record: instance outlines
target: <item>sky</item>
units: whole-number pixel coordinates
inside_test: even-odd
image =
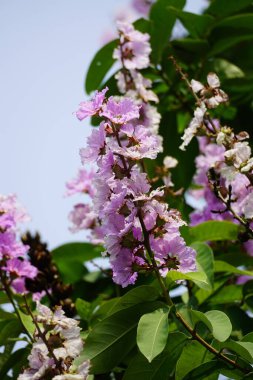
[[[0,194],[16,193],[18,198],[28,211],[33,220],[24,227],[34,231],[39,231],[51,249],[65,242],[84,240],[85,236],[81,233],[73,235],[68,230],[69,224],[67,216],[73,205],[82,199],[64,197],[65,182],[74,177],[80,165],[79,148],[84,146],[91,129],[87,120],[80,123],[73,114],[81,101],[86,99],[83,86],[85,74],[92,58],[101,45],[103,39],[114,27],[115,13],[120,12],[130,12],[129,0],[0,0],[0,55],[1,59],[0,82],[0,160],[1,164],[0,187]],[[205,0],[187,0],[187,10],[196,12],[203,7]]]

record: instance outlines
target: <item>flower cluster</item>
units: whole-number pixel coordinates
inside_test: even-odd
[[[99,128],[93,130],[87,141],[87,146],[80,151],[82,162],[94,162],[98,165],[93,181],[95,189],[93,197],[93,205],[104,241],[105,253],[109,257],[113,272],[113,280],[124,287],[135,282],[139,271],[147,271],[158,270],[164,275],[171,269],[175,269],[185,272],[195,270],[195,251],[186,245],[178,229],[184,224],[177,210],[170,209],[164,199],[164,190],[160,188],[152,190],[147,175],[143,170],[143,159],[155,159],[161,150],[161,146],[159,136],[152,134],[148,128],[141,124],[140,113],[140,107],[134,100],[127,97],[105,99],[104,92],[97,92],[87,108],[95,110],[98,98],[104,97],[96,114],[102,118]],[[172,158],[167,158],[166,165],[171,168],[177,164]]]
[[[249,253],[252,254],[252,244],[253,232],[252,228],[253,214],[253,194],[252,190],[253,178],[252,174],[253,164],[253,159],[251,156],[251,149],[247,140],[249,136],[247,132],[241,132],[237,135],[229,126],[221,126],[218,120],[213,120],[207,112],[207,109],[215,108],[220,104],[228,101],[228,97],[223,90],[220,89],[220,81],[216,74],[210,73],[207,78],[208,86],[203,86],[199,81],[191,80],[191,87],[198,100],[198,106],[194,114],[194,117],[184,134],[182,148],[184,149],[194,135],[203,135],[199,137],[200,153],[196,160],[197,171],[194,179],[194,183],[202,188],[193,190],[192,189],[191,194],[199,204],[200,199],[205,200],[202,208],[192,213],[191,218],[192,225],[208,220],[230,220],[243,225],[246,229],[243,239],[248,242],[245,245]]]
[[[80,354],[83,348],[83,343],[80,334],[81,329],[78,326],[78,321],[66,317],[59,306],[54,313],[47,307],[38,302],[36,310],[39,314],[33,317],[36,325],[35,338],[30,355],[28,356],[29,368],[25,369],[23,373],[19,375],[18,380],[32,380],[41,379],[64,380],[86,380],[89,370],[89,361],[86,361],[76,368],[73,362]]]
[[[38,271],[27,259],[27,255],[28,247],[22,244],[22,242],[18,241],[16,236],[17,226],[19,223],[27,221],[29,219],[23,208],[19,206],[15,195],[4,196],[0,194],[0,268],[1,280],[4,286],[9,285],[18,293],[25,293],[26,291],[25,281],[27,278],[32,279],[36,277]]]
[[[45,295],[47,295],[51,307],[58,305],[62,306],[62,308],[66,315],[71,317],[76,314],[74,301],[70,298],[72,293],[72,286],[69,284],[64,284],[61,279],[58,269],[53,260],[52,254],[47,248],[47,244],[43,243],[40,238],[40,236],[37,232],[34,236],[28,232],[22,236],[22,242],[29,247],[28,256],[32,265],[37,268],[38,272],[37,276],[34,278],[27,278],[25,282],[26,288],[32,294],[35,301],[40,300]]]
[[[224,91],[220,89],[220,82],[218,76],[214,73],[209,73],[207,77],[207,85],[205,86],[201,83],[193,79],[189,85],[194,93],[197,100],[197,107],[194,113],[194,117],[187,128],[186,128],[183,136],[182,137],[183,142],[180,147],[181,150],[185,150],[186,146],[188,146],[190,142],[195,135],[199,135],[203,134],[203,130],[205,131],[208,125],[207,110],[215,108],[220,104],[228,101],[228,96]]]
[[[153,0],[133,0],[132,3],[133,8],[139,13],[145,16],[148,15],[150,8],[155,1]]]

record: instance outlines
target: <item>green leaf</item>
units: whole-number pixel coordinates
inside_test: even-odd
[[[93,245],[94,244],[79,242],[65,244],[56,248],[52,251],[53,259],[57,265],[62,276],[65,282],[74,283],[78,281],[84,276],[85,270],[83,264],[85,262],[100,256],[103,249],[102,247]]]
[[[81,319],[88,322],[90,320],[91,312],[91,303],[82,299],[78,298],[77,298],[75,306],[76,306],[76,308],[77,312]]]
[[[196,226],[189,228],[189,235],[188,239],[192,242],[201,242],[225,240],[237,240],[239,230],[239,226],[231,222],[227,221],[207,221]]]
[[[176,20],[176,15],[170,11],[169,6],[172,6],[181,9],[184,7],[186,0],[157,0],[151,8],[150,13],[150,19],[152,23],[151,40],[152,53],[151,56],[153,62],[157,64],[161,60],[162,52],[168,42],[174,25]]]
[[[237,66],[234,64],[225,59],[220,58],[216,58],[213,63],[214,72],[231,79],[232,78],[241,78],[245,76],[244,72]]]
[[[14,375],[19,375],[22,369],[22,367],[26,367],[27,357],[30,352],[31,351],[27,348],[20,348],[14,352],[9,356],[7,360],[0,368],[0,378],[4,380],[4,376],[9,372],[7,371],[12,370]]]
[[[124,375],[123,380],[164,380],[170,377],[174,371],[175,366],[178,359],[180,355],[185,343],[189,339],[186,335],[180,332],[173,332],[168,335],[168,340],[165,348],[162,353],[158,356],[150,363],[148,361],[141,353],[138,353],[129,364]]]
[[[201,55],[206,53],[210,49],[209,45],[207,41],[203,39],[185,38],[180,38],[182,39],[173,40],[172,43],[173,47],[177,48],[179,50],[183,50],[190,53],[200,54]]]
[[[199,311],[184,308],[180,311],[182,314],[194,329],[198,323],[201,322],[205,324],[212,334],[217,341],[223,342],[228,339],[232,331],[232,326],[230,320],[226,314],[218,310],[212,310],[205,313]]]
[[[101,85],[101,84],[109,70],[113,66],[114,60],[112,57],[114,49],[117,48],[118,40],[113,40],[104,46],[97,52],[92,61],[90,65],[86,76],[85,87],[87,93],[89,94],[93,91],[97,90]]]
[[[91,360],[91,372],[95,374],[104,373],[110,371],[123,360],[124,357],[129,353],[136,343],[136,330],[139,319],[142,314],[150,312],[154,310],[166,306],[162,303],[157,301],[143,304],[143,303],[118,312],[104,319],[100,322],[96,324],[88,336],[86,340],[83,352],[78,360],[80,363],[84,360],[88,359]]]
[[[112,307],[108,313],[108,315],[111,315],[117,312],[141,303],[146,302],[150,302],[154,301],[159,297],[159,293],[157,289],[155,287],[147,285],[141,285],[127,292],[126,294],[119,298],[117,302],[112,305]]]
[[[206,11],[206,13],[214,15],[219,17],[223,17],[237,12],[240,10],[245,8],[252,4],[252,0],[239,0],[241,1],[235,0],[229,0],[229,4],[227,0],[213,0],[210,5]]]
[[[229,351],[238,355],[250,363],[252,363],[253,361],[253,343],[251,342],[238,341],[238,342],[231,340],[223,343],[219,343],[218,346],[219,350],[223,350],[225,349]]]
[[[253,278],[253,272],[251,271],[239,269],[223,261],[215,260],[214,265],[214,271],[217,272],[225,272],[237,274],[252,276]]]
[[[181,21],[184,26],[189,32],[193,37],[201,37],[206,32],[208,28],[213,22],[214,18],[212,16],[205,14],[207,15],[201,15],[183,11],[177,9],[173,7],[169,7],[169,10],[176,15],[179,20]]]
[[[17,337],[22,332],[22,328],[21,325],[17,319],[12,319],[14,320],[8,320],[4,322],[1,322],[0,337],[0,346],[5,345],[8,341],[9,338]]]
[[[190,371],[198,366],[202,363],[212,359],[214,356],[206,350],[206,348],[202,346],[199,342],[195,341],[188,341],[185,345],[182,352],[180,357],[176,365],[176,370],[175,379],[178,380],[182,380]]]
[[[205,273],[207,277],[210,287],[213,287],[214,275],[214,260],[213,253],[212,249],[208,245],[204,243],[196,242],[191,245],[191,247],[195,249],[197,253],[196,260],[200,267]]]
[[[170,270],[167,275],[166,278],[168,283],[174,282],[178,280],[188,280],[192,281],[198,286],[201,288],[209,290],[210,288],[206,274],[202,271],[202,272],[197,271],[195,272],[190,272],[184,273],[174,270]]]
[[[208,54],[209,57],[213,57],[213,56],[221,53],[231,48],[232,47],[237,45],[244,41],[249,41],[253,40],[253,35],[251,34],[244,34],[246,35],[242,35],[224,38],[220,38],[216,40],[210,49],[209,53]]]
[[[248,13],[246,14],[241,14],[228,17],[215,24],[215,28],[228,27],[235,29],[239,29],[240,33],[242,30],[246,32],[244,33],[245,35],[247,31],[253,31],[253,14]]]
[[[229,285],[222,288],[217,292],[214,292],[214,294],[209,296],[210,297],[207,302],[212,305],[216,305],[218,304],[223,305],[229,303],[240,302],[242,299],[242,287],[238,285]]]
[[[166,345],[167,340],[168,336],[168,319],[169,309],[158,309],[151,313],[146,314],[142,316],[139,322],[137,330],[137,344],[141,352],[148,360],[150,363],[158,355],[162,352]]]
[[[35,326],[30,315],[24,314],[23,312],[19,311],[20,317],[22,321],[22,322],[26,329],[30,334],[31,335],[33,336],[34,333],[36,328],[35,327]]]

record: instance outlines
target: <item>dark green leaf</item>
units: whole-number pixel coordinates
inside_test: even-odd
[[[111,370],[122,361],[125,356],[129,353],[136,343],[135,336],[136,338],[136,330],[139,319],[143,314],[165,306],[162,302],[151,302],[144,304],[140,304],[118,312],[104,319],[100,322],[96,324],[88,336],[85,343],[84,350],[80,358],[80,362],[85,359],[90,359],[92,364],[91,371],[95,374],[107,372]]]
[[[202,346],[199,342],[195,341],[190,341],[185,343],[185,345],[176,366],[176,370],[175,379],[177,380],[181,380],[193,369],[199,366],[200,364],[205,362],[211,360],[214,356],[206,350],[206,348]]]
[[[168,317],[169,309],[158,309],[151,313],[145,314],[140,319],[137,330],[137,344],[141,352],[148,360],[150,363],[157,356],[162,352],[166,345],[167,340],[168,336]]]
[[[231,340],[230,341],[222,343],[219,343],[218,346],[219,350],[224,349],[228,350],[229,351],[238,355],[250,363],[252,363],[253,361],[253,343],[251,342],[246,342],[242,341],[238,342]]]
[[[56,248],[52,251],[53,258],[59,269],[64,281],[67,282],[74,283],[81,279],[84,274],[84,268],[83,263],[90,260],[100,256],[103,248],[87,243],[75,242],[77,243],[68,243],[63,245]]]
[[[76,303],[76,308],[77,312],[81,319],[88,322],[90,318],[91,314],[91,303],[79,298],[77,298]]]
[[[162,52],[169,40],[174,24],[176,20],[176,15],[169,10],[169,6],[172,6],[182,10],[185,4],[185,0],[157,0],[152,7],[150,13],[150,19],[152,23],[151,39],[152,55],[152,61],[157,64],[161,60]]]
[[[180,355],[185,343],[188,339],[187,336],[179,332],[177,332],[168,334],[168,339],[167,344],[163,352],[158,356],[150,363],[148,361],[143,355],[139,353],[130,363],[124,375],[123,380],[164,380],[171,377],[170,376],[174,370],[174,369],[179,356]]]
[[[89,67],[86,77],[85,88],[87,93],[89,94],[93,91],[97,90],[100,86],[105,77],[109,70],[113,66],[114,60],[112,57],[114,49],[117,47],[118,41],[119,40],[115,40],[110,42],[104,46],[97,52],[92,61]]]
[[[227,0],[213,0],[210,5],[206,11],[208,13],[219,17],[223,17],[237,12],[242,9],[246,8],[247,6],[252,5],[252,0],[239,0],[241,1],[235,0],[229,0],[229,4]]]
[[[183,11],[177,9],[173,7],[169,7],[170,11],[175,14],[185,27],[193,37],[201,37],[207,30],[214,20],[212,16],[208,15],[201,15]]]

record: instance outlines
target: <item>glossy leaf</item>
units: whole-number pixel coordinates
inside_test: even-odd
[[[168,340],[165,348],[163,352],[155,358],[151,363],[140,353],[133,358],[128,367],[124,375],[123,380],[131,380],[135,379],[142,380],[163,380],[169,377],[174,371],[175,366],[178,359],[180,355],[185,343],[188,339],[186,335],[180,332],[173,332],[168,335]]]
[[[176,366],[175,380],[181,380],[193,369],[199,366],[200,364],[210,360],[215,357],[211,353],[207,351],[205,347],[204,347],[198,342],[193,340],[186,342],[186,343],[179,359]]]
[[[197,242],[190,245],[196,250],[197,254],[196,259],[200,267],[205,273],[207,277],[210,287],[213,287],[214,277],[214,258],[212,249],[208,245],[204,243]]]
[[[206,13],[212,14],[222,18],[222,17],[238,12],[238,11],[243,9],[250,5],[252,5],[252,1],[250,0],[239,0],[241,1],[235,0],[229,0],[229,4],[227,0],[213,0],[210,5],[206,11]]]
[[[173,7],[169,7],[170,11],[175,14],[185,27],[193,37],[201,37],[206,32],[208,28],[213,22],[213,17],[209,15],[201,15],[183,11],[175,8]]]
[[[151,313],[146,314],[142,316],[139,322],[137,330],[137,344],[141,352],[148,360],[150,363],[158,355],[162,352],[165,347],[167,341],[168,335],[168,316],[169,310],[165,309],[158,309]]]
[[[89,243],[79,242],[69,243],[63,245],[56,248],[52,251],[53,259],[57,265],[62,276],[65,282],[74,283],[81,279],[85,272],[84,269],[83,263],[90,260],[100,256],[103,249],[102,247],[93,245]]]
[[[89,94],[93,91],[97,90],[101,85],[101,84],[109,70],[112,66],[115,60],[112,58],[113,52],[117,45],[119,41],[115,40],[110,42],[104,46],[97,52],[92,61],[90,65],[86,76],[85,87],[87,93]]]
[[[199,242],[213,241],[226,240],[237,240],[239,230],[239,226],[231,222],[227,221],[208,221],[200,224],[196,226],[189,228],[189,235],[188,239],[192,242],[198,241]]]
[[[253,272],[251,271],[239,269],[223,261],[216,260],[214,264],[214,268],[215,272],[225,272],[237,274],[251,276],[252,276],[253,279]]]
[[[170,11],[169,6],[172,6],[181,9],[185,6],[185,0],[157,0],[151,8],[150,15],[150,19],[152,23],[151,38],[151,42],[152,52],[151,56],[153,62],[157,64],[161,60],[162,52],[169,40],[174,24],[176,20],[176,16]]]
[[[106,372],[111,370],[122,361],[125,356],[129,353],[136,343],[135,339],[138,322],[142,314],[147,313],[159,308],[164,307],[164,304],[160,302],[152,302],[144,304],[140,304],[118,312],[104,319],[99,323],[96,324],[88,336],[85,343],[84,350],[80,358],[80,362],[84,359],[90,359],[92,364],[92,373],[97,374]]]

